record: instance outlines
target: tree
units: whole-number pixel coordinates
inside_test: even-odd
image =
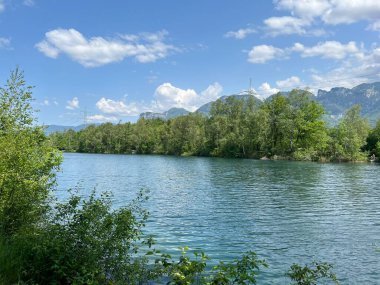
[[[52,147],[42,128],[34,126],[33,110],[31,106],[31,87],[26,87],[22,72],[16,69],[11,75],[5,87],[0,89],[0,260],[0,284],[119,284],[128,280],[127,284],[136,284],[141,281],[140,273],[145,266],[144,259],[135,256],[146,214],[140,207],[140,202],[146,196],[140,195],[135,203],[116,210],[111,209],[111,197],[102,195],[99,199],[94,194],[83,201],[78,195],[74,195],[65,203],[52,202],[52,190],[55,184],[55,173],[58,169],[61,159],[60,153]],[[144,271],[149,277],[149,269]]]
[[[367,119],[361,117],[360,113],[361,109],[360,105],[356,105],[349,109],[346,113],[342,119],[339,123],[337,127],[332,129],[330,134],[332,138],[333,143],[331,145],[331,154],[335,159],[340,160],[346,160],[353,161],[364,158],[361,149],[366,143],[367,138],[370,130],[369,124]]]
[[[380,155],[380,120],[378,120],[375,127],[371,130],[367,138],[366,143],[365,150],[369,151],[371,155],[372,154],[375,154],[378,158]]]
[[[26,87],[23,74],[20,70],[16,69],[11,75],[4,88],[0,89],[0,162],[0,229],[2,237],[9,238],[21,231],[27,231],[38,223],[42,217],[46,208],[45,204],[55,180],[55,172],[58,168],[61,158],[58,152],[50,146],[42,128],[33,126],[34,121],[31,104],[31,87]]]

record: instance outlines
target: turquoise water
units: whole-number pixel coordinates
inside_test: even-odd
[[[174,252],[178,247],[187,245],[192,249],[202,248],[211,258],[226,260],[237,257],[249,250],[253,250],[271,266],[261,274],[259,284],[290,284],[284,274],[293,262],[307,263],[313,260],[327,261],[334,264],[334,269],[342,284],[380,284],[380,164],[323,164],[303,162],[265,161],[235,159],[126,155],[65,154],[61,172],[58,176],[58,197],[65,198],[67,188],[79,187],[86,194],[94,189],[113,192],[115,206],[126,205],[141,188],[150,189],[150,199],[145,206],[151,213],[146,232],[155,234],[159,247]]]

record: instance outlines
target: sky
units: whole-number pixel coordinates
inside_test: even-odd
[[[38,123],[48,125],[53,124],[71,126],[89,123],[136,121],[140,113],[148,111],[161,112],[173,107],[184,108],[192,112],[202,105],[223,95],[238,94],[252,86],[258,97],[263,99],[279,91],[286,91],[296,88],[306,88],[315,93],[320,89],[328,90],[336,86],[351,88],[361,83],[380,81],[380,0],[228,0],[149,0],[130,1],[126,0],[103,1],[91,0],[0,0],[0,83],[3,87],[11,71],[18,67],[24,71],[26,82],[33,86],[34,108],[38,109]]]

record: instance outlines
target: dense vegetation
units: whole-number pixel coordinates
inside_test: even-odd
[[[266,262],[259,259],[254,252],[248,252],[240,259],[227,263],[221,262],[211,270],[207,265],[208,257],[202,253],[196,253],[194,259],[190,258],[185,247],[177,260],[152,248],[153,243],[152,239],[143,235],[142,230],[148,214],[141,207],[141,202],[146,198],[143,192],[129,205],[113,210],[109,194],[96,195],[95,193],[84,199],[74,193],[66,202],[57,202],[52,196],[55,184],[55,174],[59,167],[61,155],[51,144],[40,127],[35,127],[33,123],[33,111],[31,107],[31,89],[25,85],[22,73],[16,70],[11,76],[4,88],[0,89],[0,284],[142,284],[155,279],[175,285],[206,284],[212,285],[237,284],[256,284],[260,269],[267,266]],[[339,284],[328,263],[313,263],[309,266],[293,265],[286,274],[293,284],[317,284],[318,280],[329,280],[334,283]],[[148,141],[138,149],[152,152],[157,145],[149,143],[149,139],[156,139],[157,132],[166,125],[160,121],[143,121],[137,124],[153,124],[153,128],[142,128],[149,133],[138,133]],[[189,125],[188,117],[178,119],[170,124],[178,124],[175,130],[185,135],[193,127],[194,136],[199,129],[198,121],[206,120],[202,117],[190,116],[194,123]],[[232,120],[239,120],[236,114],[230,114],[231,110],[225,109],[226,114],[212,119],[216,125],[228,118]],[[204,143],[201,136],[195,136],[198,140],[189,142],[187,151],[201,147]],[[185,150],[179,142],[171,146],[173,153],[181,153]],[[120,152],[131,148],[125,147],[121,136],[118,147]],[[280,140],[273,141],[273,147],[281,147]],[[78,148],[91,146],[89,141],[82,145],[78,143]],[[130,124],[114,126],[128,130]],[[217,147],[225,148],[224,142],[218,140]],[[111,151],[109,143],[101,151]],[[98,127],[105,132],[111,125]],[[307,135],[302,143],[313,139]],[[294,148],[299,142],[293,136]],[[253,149],[239,149],[247,153]],[[228,125],[235,132],[235,125]],[[238,147],[243,148],[244,139]],[[280,134],[270,134],[272,138]],[[131,133],[122,131],[125,136]],[[95,129],[91,127],[86,132]],[[185,132],[182,123],[186,126]]]
[[[225,100],[217,100],[212,106],[210,116],[194,113],[165,121],[160,119],[140,119],[135,123],[91,125],[78,132],[70,130],[60,133],[55,133],[50,136],[54,146],[62,150],[70,152],[99,153],[122,153],[159,154],[232,157],[259,158],[266,157],[271,158],[322,161],[351,161],[366,160],[369,155],[373,154],[380,155],[380,121],[371,132],[368,121],[360,116],[360,106],[356,105],[349,109],[337,125],[333,127],[328,127],[324,120],[325,111],[310,92],[302,90],[293,90],[287,97],[280,93],[259,104],[252,98],[245,100],[240,100],[234,97],[229,97]]]

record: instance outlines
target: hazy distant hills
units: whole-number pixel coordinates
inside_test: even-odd
[[[75,131],[80,131],[80,130],[85,128],[87,126],[83,124],[82,125],[76,126],[69,126],[51,125],[45,126],[45,133],[48,135],[55,132],[63,132],[67,130],[71,129]]]
[[[148,112],[142,113],[140,114],[140,118],[150,119],[154,119],[158,118],[166,120],[174,118],[179,116],[186,115],[190,113],[191,112],[183,108],[172,108],[162,113]]]

